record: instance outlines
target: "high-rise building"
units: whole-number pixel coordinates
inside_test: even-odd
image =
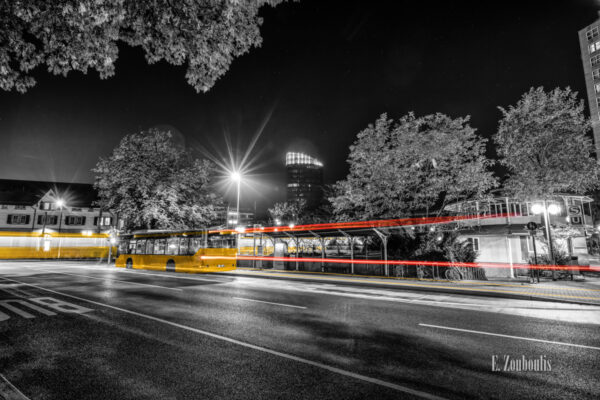
[[[307,208],[315,208],[320,204],[323,194],[323,164],[317,159],[307,154],[296,152],[287,152],[286,157],[287,185],[287,202],[296,202],[304,200]]]
[[[584,71],[588,101],[590,112],[595,145],[597,157],[600,157],[600,18],[591,24],[582,29],[578,32]]]

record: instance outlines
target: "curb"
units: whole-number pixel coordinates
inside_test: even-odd
[[[503,293],[480,291],[467,291],[460,289],[427,287],[416,285],[412,286],[408,285],[401,285],[397,286],[379,282],[368,282],[336,281],[332,279],[331,282],[325,280],[299,275],[296,277],[284,277],[278,276],[256,275],[252,273],[244,273],[214,272],[211,274],[229,276],[238,276],[262,279],[291,280],[291,281],[298,280],[305,282],[315,283],[334,283],[357,287],[372,287],[396,290],[423,291],[428,292],[451,294],[459,294],[469,296],[503,298],[512,299],[564,303],[592,306],[600,306],[600,304],[596,303],[575,300],[536,296],[514,293]],[[343,275],[347,277],[361,277],[354,275]],[[281,273],[289,273],[289,271],[282,270]]]

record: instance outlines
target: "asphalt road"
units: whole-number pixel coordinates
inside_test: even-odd
[[[310,399],[465,398],[595,398],[600,391],[600,307],[395,290],[217,275],[198,275],[124,270],[91,263],[2,261],[0,267],[0,398],[43,399]],[[504,371],[507,355],[509,361],[543,359],[544,371]],[[498,370],[492,371],[493,356]]]

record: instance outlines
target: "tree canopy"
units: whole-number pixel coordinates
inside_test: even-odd
[[[516,197],[535,197],[546,196],[558,193],[572,193],[583,194],[598,187],[600,168],[595,158],[592,141],[589,136],[590,123],[583,114],[583,102],[577,100],[577,93],[570,90],[557,88],[549,92],[540,87],[529,89],[516,104],[507,109],[499,107],[503,115],[497,133],[494,137],[501,164],[507,167],[509,174],[504,184],[505,189]]]
[[[72,70],[87,73],[88,69],[96,70],[102,79],[114,75],[119,41],[142,48],[149,64],[163,60],[175,65],[187,64],[186,79],[197,91],[206,91],[212,87],[217,79],[225,73],[234,59],[262,43],[259,28],[262,22],[257,12],[265,4],[275,5],[284,0],[160,0],[150,1],[128,0],[24,0],[18,1],[0,0],[0,89],[24,92],[36,84],[29,71],[44,64],[50,73],[65,75]]]
[[[497,184],[488,168],[492,162],[485,157],[485,140],[477,136],[468,123],[469,117],[453,119],[441,113],[417,117],[412,112],[395,122],[383,114],[371,125],[357,135],[357,139],[351,147],[348,160],[350,171],[346,179],[336,183],[336,195],[330,199],[338,219],[361,219],[397,217],[422,212],[435,206],[441,209],[448,202],[479,196]]]
[[[297,224],[301,223],[300,218],[306,206],[306,202],[303,200],[298,202],[279,202],[274,204],[273,207],[269,208],[268,211],[270,217],[274,223],[285,224],[293,223]]]
[[[125,220],[127,229],[186,229],[203,226],[212,222],[216,216],[216,208],[221,202],[220,198],[211,191],[211,181],[215,169],[212,163],[206,160],[195,159],[187,152],[173,142],[170,133],[153,129],[148,131],[126,135],[109,158],[101,158],[93,170],[96,174],[95,186],[99,193],[101,208],[118,214],[119,218]]]

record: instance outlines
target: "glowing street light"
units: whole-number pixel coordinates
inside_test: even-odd
[[[235,182],[241,182],[241,174],[239,172],[235,171],[230,174],[231,179]]]

